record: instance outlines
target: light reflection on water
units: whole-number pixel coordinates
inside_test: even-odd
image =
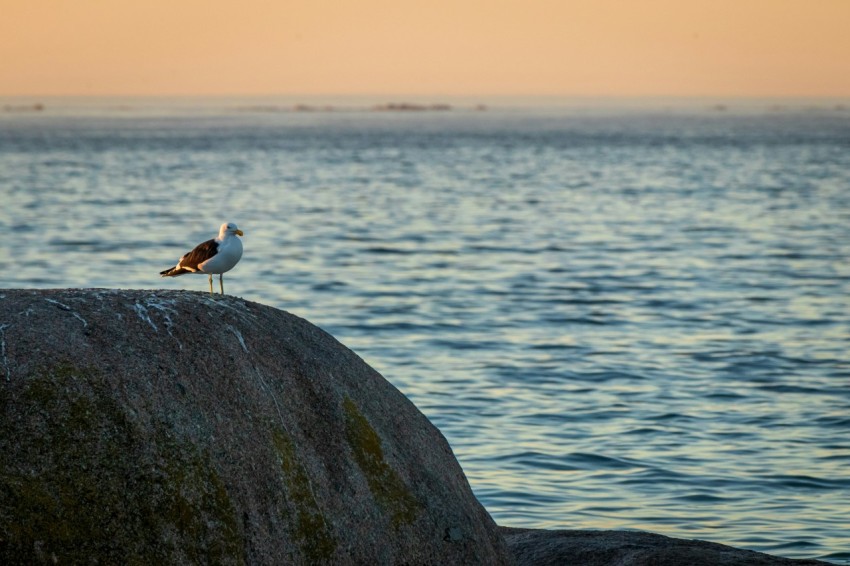
[[[850,365],[850,117],[845,113],[711,115],[696,113],[606,113],[590,116],[553,112],[456,112],[434,115],[208,113],[162,117],[148,111],[138,114],[0,116],[0,227],[11,236],[0,240],[2,287],[121,287],[206,289],[204,278],[157,278],[192,243],[211,237],[221,222],[234,219],[245,232],[245,258],[226,278],[228,292],[294,312],[323,327],[358,353],[412,399],[447,436],[482,502],[500,524],[531,527],[632,528],[723,542],[788,556],[850,560]]]

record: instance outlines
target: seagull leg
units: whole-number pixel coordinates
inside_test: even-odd
[[[220,288],[222,296],[224,294],[223,287],[223,274],[220,274]]]
[[[211,296],[213,293],[213,289],[212,274],[209,274],[209,278],[210,292]]]

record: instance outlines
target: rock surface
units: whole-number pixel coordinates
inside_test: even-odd
[[[517,566],[562,566],[566,565],[599,566],[801,566],[829,565],[828,563],[812,560],[792,560],[704,541],[677,539],[651,533],[624,531],[554,530],[540,530],[499,527],[515,558]]]
[[[0,564],[57,562],[61,563],[370,564],[509,564],[509,554],[497,527],[475,498],[444,437],[404,396],[354,354],[318,328],[288,313],[233,297],[184,292],[93,290],[0,290]]]

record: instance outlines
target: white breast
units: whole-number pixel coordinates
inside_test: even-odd
[[[218,253],[210,259],[199,265],[199,269],[204,273],[219,274],[227,272],[235,266],[241,258],[243,251],[242,244],[238,237],[226,237],[219,244]]]

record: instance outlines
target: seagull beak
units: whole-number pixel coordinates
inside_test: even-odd
[[[239,236],[243,236],[244,235],[242,230],[237,229],[235,233],[235,234]]]

